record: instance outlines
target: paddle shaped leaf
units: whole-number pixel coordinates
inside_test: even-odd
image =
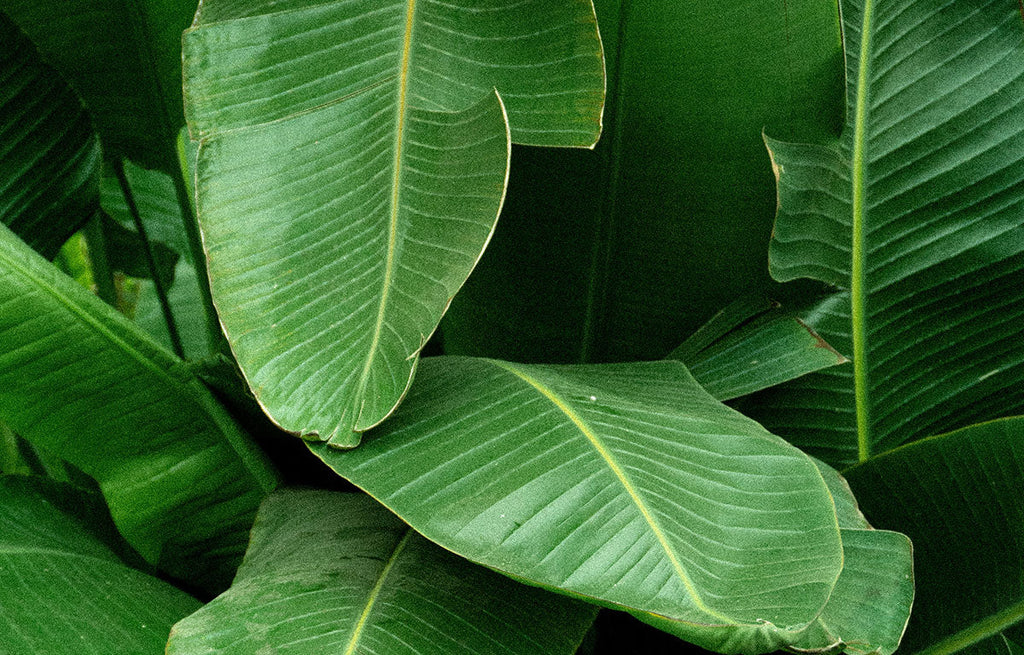
[[[1024,416],[989,422],[909,444],[850,469],[846,474],[867,516],[877,525],[897,527],[914,539],[918,598],[904,644],[906,653],[944,655],[961,652],[979,655],[1010,652],[1008,642],[1024,636],[1024,586],[1020,575],[1024,568]]]
[[[359,432],[380,423],[395,407],[411,383],[418,354],[489,241],[505,193],[510,139],[529,144],[591,146],[598,138],[603,97],[601,49],[591,2],[440,2],[436,0],[356,0],[235,3],[215,0],[204,2],[185,38],[186,113],[193,138],[200,141],[197,177],[198,211],[209,261],[212,291],[230,345],[258,401],[281,428],[342,447],[356,446]]]
[[[200,607],[197,600],[165,582],[126,565],[119,554],[124,550],[101,499],[50,479],[3,475],[0,479],[0,652],[61,654],[162,653],[172,624]]]
[[[670,620],[676,632],[696,643],[730,652],[760,652],[793,643],[822,610],[841,570],[842,548],[832,497],[817,468],[805,455],[707,395],[679,362],[567,367],[531,366],[463,358],[429,358],[422,363],[416,384],[398,412],[355,451],[342,452],[317,443],[308,446],[333,469],[373,495],[428,538],[461,555],[523,580],[631,612],[648,621]]]
[[[47,258],[53,258],[61,246],[97,209],[100,151],[90,121],[77,97],[53,69],[42,62],[34,47],[6,15],[0,13],[0,221]]]
[[[366,495],[314,491],[282,491],[269,496],[259,511],[247,555],[230,590],[175,626],[168,645],[167,655],[275,653],[378,653],[390,655],[492,655],[572,655],[596,613],[597,608],[518,583],[462,559],[430,543]]]
[[[32,251],[6,228],[0,225],[0,418],[25,438],[73,464],[97,479],[120,531],[148,561],[210,590],[227,584],[244,551],[251,520],[263,496],[276,484],[276,476],[263,455],[182,361],[160,347],[133,324]]]
[[[847,124],[840,141],[819,146],[768,140],[777,176],[780,207],[770,254],[773,275],[781,280],[810,276],[849,290],[847,298],[819,312],[814,326],[830,344],[853,359],[853,369],[836,369],[795,382],[788,390],[763,399],[768,409],[755,415],[765,425],[837,465],[861,461],[915,438],[1024,410],[1024,354],[1018,329],[1024,314],[1024,115],[1024,35],[1018,3],[980,0],[965,2],[842,0],[847,60]]]

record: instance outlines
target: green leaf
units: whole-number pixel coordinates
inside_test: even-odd
[[[108,155],[125,155],[146,166],[176,173],[175,140],[179,126],[183,125],[181,85],[181,33],[188,26],[196,7],[196,0],[77,0],[73,2],[36,2],[32,0],[0,0],[0,6],[28,35],[47,61],[58,70],[78,93],[87,107]]]
[[[747,297],[730,304],[666,357],[685,363],[698,382],[717,399],[724,401],[761,390],[821,369],[845,363],[847,359],[838,353],[791,311],[784,309],[777,303]]]
[[[1024,315],[1024,130],[1024,35],[1018,4],[992,1],[941,3],[907,0],[883,3],[842,0],[848,66],[847,123],[840,141],[813,146],[767,139],[777,171],[780,208],[771,249],[771,272],[780,280],[811,276],[849,290],[847,302],[833,305],[813,326],[825,339],[854,360],[852,372],[834,370],[800,380],[785,394],[765,401],[769,409],[756,415],[772,429],[837,465],[853,463],[920,437],[1024,410],[1024,348],[1020,347],[1019,325]],[[824,417],[821,407],[837,408]]]
[[[107,262],[112,270],[137,278],[151,278],[153,274],[148,265],[144,250],[145,245],[139,233],[124,226],[105,214],[102,218],[103,239],[108,253]],[[174,281],[175,269],[180,255],[162,243],[153,240],[154,258],[158,268],[157,273],[168,286]]]
[[[51,259],[56,256],[63,243],[96,211],[100,152],[90,121],[77,97],[55,71],[41,61],[34,47],[6,15],[0,13],[0,162],[0,220],[45,257]]]
[[[483,10],[474,3],[427,0],[359,0],[232,3],[204,2],[193,27],[185,35],[186,111],[192,136],[200,141],[197,181],[198,212],[209,259],[212,292],[231,347],[257,399],[281,428],[343,448],[357,445],[360,432],[386,419],[408,389],[420,351],[489,241],[504,196],[510,140],[545,145],[593,145],[599,133],[604,91],[601,50],[591,3],[585,0],[554,3],[535,0]]]
[[[766,289],[770,283],[765,257],[775,206],[770,165],[761,137],[765,124],[808,121],[821,132],[837,132],[842,116],[842,60],[836,4],[817,0],[739,0],[707,2],[599,0],[596,6],[607,58],[609,96],[605,134],[594,152],[514,148],[508,196],[493,240],[467,284],[455,299],[442,327],[446,352],[528,362],[563,363],[660,358],[736,297]]]
[[[877,525],[895,527],[908,534],[915,544],[915,563],[918,595],[902,652],[941,655],[953,653],[1007,653],[1001,632],[1012,628],[1018,636],[1024,620],[1024,587],[1021,583],[1021,572],[1024,568],[1024,418],[1017,417],[981,424],[909,444],[849,470],[846,474],[868,518]]]
[[[47,479],[7,476],[0,477],[0,649],[5,653],[87,654],[106,655],[110,653],[162,654],[172,623],[200,608],[200,602],[163,581],[127,566],[119,555],[118,538],[101,499]]]
[[[644,621],[672,620],[675,631],[695,643],[734,652],[762,652],[794,642],[825,605],[842,567],[840,536],[832,499],[818,469],[805,455],[706,394],[679,362],[567,367],[531,366],[462,358],[424,359],[416,383],[398,412],[357,449],[346,453],[318,443],[308,446],[334,470],[373,495],[428,538],[465,557],[528,582],[636,613]]]
[[[275,485],[275,477],[264,458],[204,387],[176,357],[161,348],[135,326],[33,252],[4,227],[0,231],[0,418],[25,438],[81,468],[98,480],[120,531],[142,555],[171,573],[210,589],[227,584],[243,552],[252,518],[264,494]]]
[[[573,655],[595,615],[597,608],[520,584],[464,560],[430,543],[367,496],[319,491],[287,491],[270,495],[259,512],[246,558],[231,589],[175,626],[168,647],[168,655],[279,653],[359,653],[453,655],[474,654]]]
[[[192,259],[187,236],[182,229],[182,210],[177,198],[174,182],[171,176],[158,170],[145,169],[126,161],[124,171],[147,233],[151,240],[165,244],[188,261]],[[100,183],[100,201],[104,211],[126,228],[134,230],[134,222],[115,174],[105,167]]]

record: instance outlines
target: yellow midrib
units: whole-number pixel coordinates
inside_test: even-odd
[[[736,623],[735,619],[711,609],[705,604],[691,579],[668,541],[657,520],[638,493],[629,478],[615,460],[611,453],[596,434],[571,407],[554,392],[529,375],[504,362],[494,361],[496,365],[508,371],[533,387],[561,410],[585,436],[611,470],[636,506],[669,560],[677,576],[681,581],[696,607],[710,616],[728,623]]]
[[[355,651],[373,608],[384,584],[397,560],[413,534],[413,530],[407,530],[403,538],[399,541],[378,578],[367,599],[364,609],[361,613],[343,655],[352,655]]]
[[[408,0],[402,55],[399,73],[399,82],[396,135],[389,223],[389,228],[383,286],[373,334],[356,392],[355,399],[358,408],[353,419],[353,424],[358,424],[362,411],[361,399],[364,394],[370,372],[381,338],[390,290],[394,274],[394,269],[401,176],[401,164],[404,142],[404,134],[407,104],[407,93],[412,32],[413,28],[416,0]]]
[[[866,258],[865,229],[865,159],[870,55],[873,0],[867,0],[864,5],[858,66],[857,97],[855,109],[851,180],[852,192],[851,296],[851,319],[854,371],[855,409],[857,426],[858,458],[862,462],[871,457],[870,436],[870,414],[868,390],[866,272],[864,267]]]

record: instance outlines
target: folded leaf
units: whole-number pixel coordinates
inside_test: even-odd
[[[101,499],[49,479],[3,475],[0,479],[0,650],[6,653],[84,654],[133,653],[162,654],[172,623],[201,607],[199,601],[163,581],[127,566],[119,555],[120,544]]]
[[[724,401],[761,390],[821,369],[849,361],[830,346],[791,311],[784,310],[779,304],[747,297],[730,304],[666,357],[685,363],[698,382],[717,399]]]
[[[44,64],[32,44],[7,16],[0,12],[0,220],[45,257],[53,259],[63,243],[97,210],[100,151],[91,123],[76,95],[52,68]]]
[[[954,653],[1007,653],[1002,631],[1019,634],[1024,627],[1024,587],[1021,583],[1021,572],[1024,568],[1024,418],[1017,417],[981,424],[917,442],[882,455],[849,470],[846,474],[868,518],[877,525],[897,527],[914,541],[918,596],[902,652],[947,655]]]
[[[816,146],[768,139],[777,172],[780,207],[770,254],[772,274],[780,280],[811,276],[849,290],[848,303],[833,306],[813,327],[830,343],[853,359],[853,372],[832,371],[800,380],[786,396],[765,399],[768,408],[755,416],[768,427],[837,465],[849,464],[917,438],[1024,410],[1024,355],[1018,328],[1024,316],[1024,99],[1024,35],[1018,3],[990,1],[937,3],[920,0],[842,0],[847,58],[847,124],[840,141]],[[842,408],[825,418],[821,407]]]
[[[415,387],[396,415],[352,452],[341,452],[317,443],[308,446],[337,472],[369,492],[430,539],[463,556],[519,579],[636,613],[646,621],[671,620],[677,633],[696,643],[735,652],[762,652],[791,643],[823,609],[841,571],[842,547],[832,498],[816,466],[802,453],[707,395],[679,362],[567,367],[533,366],[460,358],[429,358],[422,363]]]
[[[181,88],[181,33],[187,26],[196,8],[197,0],[77,0],[73,2],[37,2],[33,0],[0,0],[0,11],[6,12],[28,35],[47,61],[66,79],[82,98],[101,137],[107,155],[130,157],[141,164],[174,174],[178,171],[173,142],[183,122]]]
[[[246,546],[248,529],[260,500],[275,485],[275,476],[263,456],[183,362],[159,346],[126,319],[33,252],[6,228],[0,228],[0,418],[28,440],[71,462],[98,480],[120,531],[141,554],[167,571],[210,589],[227,584]]]
[[[503,198],[508,168],[509,140],[546,145],[592,145],[599,135],[603,93],[601,49],[591,3],[585,0],[553,3],[542,0],[483,8],[472,2],[349,0],[233,3],[205,1],[185,39],[186,111],[192,136],[200,142],[197,181],[198,212],[208,256],[213,295],[231,347],[257,399],[281,428],[343,448],[358,444],[358,433],[384,420],[408,390],[420,350],[489,241]]]
[[[597,611],[591,606],[521,584],[463,560],[432,544],[365,495],[312,491],[286,491],[269,496],[259,512],[246,558],[231,589],[175,626],[168,646],[167,655],[278,653],[377,653],[393,655],[573,654]]]

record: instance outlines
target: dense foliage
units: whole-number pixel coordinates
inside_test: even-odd
[[[602,654],[679,652],[1018,653],[1024,646],[1024,225],[1024,12],[1011,0],[743,0],[729,4],[611,0],[133,0],[0,1],[0,653]]]

